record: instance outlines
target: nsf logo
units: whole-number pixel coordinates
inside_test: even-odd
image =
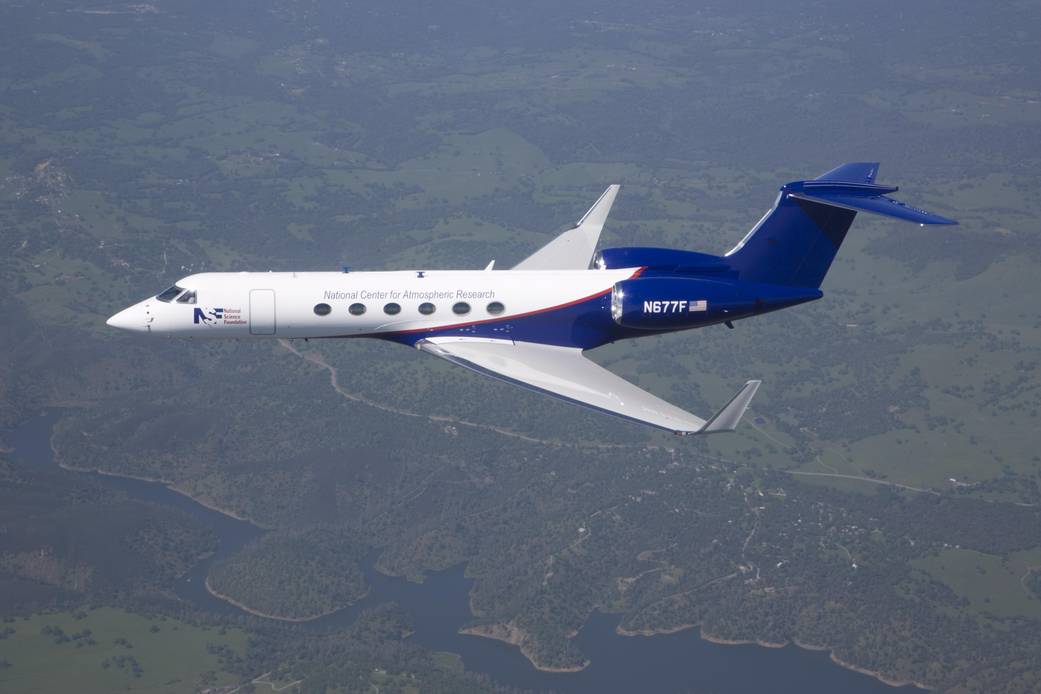
[[[194,308],[193,323],[209,325],[220,323],[224,316],[224,308],[205,309],[197,307]]]

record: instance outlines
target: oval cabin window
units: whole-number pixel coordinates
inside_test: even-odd
[[[366,305],[359,303],[354,303],[349,306],[348,310],[350,314],[357,316],[363,315],[366,311]]]
[[[465,302],[458,302],[454,304],[452,309],[455,314],[460,315],[464,315],[470,312],[470,305]]]
[[[503,313],[505,309],[504,304],[497,301],[492,301],[487,306],[487,313],[494,315],[499,315]]]
[[[435,305],[429,302],[425,302],[419,305],[418,310],[421,314],[426,315],[430,315],[434,313],[436,309]]]
[[[314,313],[319,316],[325,316],[329,314],[332,310],[330,305],[325,303],[320,303],[314,306]]]
[[[401,312],[401,306],[396,303],[392,302],[388,303],[384,306],[384,312],[389,315],[395,315]]]

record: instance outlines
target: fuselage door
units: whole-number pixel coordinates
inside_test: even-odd
[[[254,335],[273,335],[276,331],[275,300],[275,292],[271,289],[255,289],[250,291],[250,333]]]

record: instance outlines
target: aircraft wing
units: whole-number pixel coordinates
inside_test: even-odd
[[[610,372],[584,357],[580,349],[526,342],[477,338],[453,338],[426,338],[416,343],[419,349],[480,373],[610,414],[681,434],[702,434],[733,431],[747,408],[761,381],[749,381],[727,405],[708,421],[672,405]]]
[[[574,227],[563,233],[512,268],[516,270],[584,270],[588,268],[603,228],[620,186],[616,184],[608,187],[598,200],[577,223]]]

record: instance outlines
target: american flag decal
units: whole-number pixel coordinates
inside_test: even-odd
[[[694,301],[689,301],[689,312],[702,312],[707,311],[708,306],[707,304],[707,300],[698,300]]]

